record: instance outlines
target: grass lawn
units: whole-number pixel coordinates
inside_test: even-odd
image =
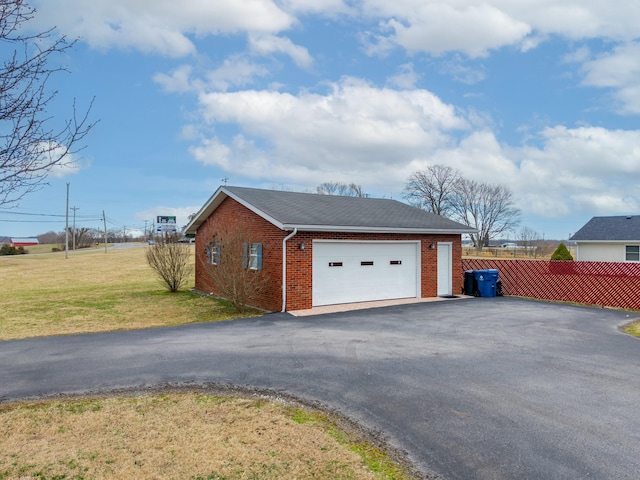
[[[75,398],[0,404],[0,479],[29,478],[45,480],[66,479],[157,478],[205,480],[241,479],[410,479],[410,473],[372,444],[357,430],[340,428],[341,423],[331,416],[293,405],[253,398],[237,398],[218,396],[202,392],[164,392],[112,397]],[[187,290],[174,294],[167,293],[146,262],[145,247],[119,250],[84,250],[70,253],[66,260],[64,253],[0,257],[0,270],[3,281],[0,314],[0,340],[42,336],[144,328],[233,319],[236,315],[231,307],[214,299],[193,294]]]
[[[623,327],[623,331],[628,334],[633,336],[640,337],[640,320],[631,323]]]
[[[221,302],[192,293],[186,289],[176,294],[168,294],[144,259],[147,247],[118,250],[93,249],[70,252],[67,259],[63,253],[36,255],[0,256],[0,271],[4,280],[0,316],[0,340],[42,336],[134,329],[230,319],[238,316],[231,307]],[[193,286],[194,282],[192,277],[187,285]]]
[[[259,399],[228,398],[202,393],[170,393],[160,395],[106,398],[95,398],[0,405],[0,416],[3,427],[0,431],[0,479],[132,479],[139,478],[188,479],[357,479],[408,478],[378,450],[343,432],[325,415]]]

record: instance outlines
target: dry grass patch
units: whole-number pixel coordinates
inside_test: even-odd
[[[121,250],[96,250],[72,252],[66,260],[63,253],[29,256],[10,256],[0,257],[0,270],[4,279],[0,316],[0,340],[41,336],[145,328],[234,318],[238,315],[226,304],[185,291],[171,294],[165,291],[146,261],[144,248],[132,248]],[[188,285],[195,283],[192,277]]]
[[[172,393],[164,395],[78,399],[0,405],[0,479],[78,480],[82,479],[141,478],[210,480],[235,479],[405,479],[410,478],[379,449],[344,432],[326,415],[261,400],[236,399],[199,393],[185,394]],[[186,292],[171,294],[164,289],[146,262],[144,248],[71,252],[67,260],[64,253],[0,257],[0,271],[4,280],[0,312],[0,340],[41,336],[155,327],[234,318],[238,314],[223,302]]]
[[[626,325],[623,327],[623,331],[628,334],[633,336],[640,337],[640,320],[636,320],[636,321]]]
[[[154,478],[183,479],[345,479],[408,478],[402,471],[388,462],[380,468],[380,473],[373,473],[364,463],[359,442],[326,421],[320,422],[315,414],[301,409],[263,400],[230,398],[198,393],[172,393],[163,395],[109,398],[95,398],[0,405],[0,479],[19,478],[58,479]]]

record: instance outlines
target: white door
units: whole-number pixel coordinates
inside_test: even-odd
[[[312,306],[402,298],[419,297],[419,242],[387,242],[313,241]]]
[[[452,295],[452,243],[437,243],[437,295],[447,296]]]

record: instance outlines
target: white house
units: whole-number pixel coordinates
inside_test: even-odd
[[[576,243],[576,260],[581,261],[628,262],[640,262],[640,215],[594,217],[569,239]]]

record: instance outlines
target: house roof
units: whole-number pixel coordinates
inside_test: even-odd
[[[38,238],[34,237],[10,237],[10,242],[14,244],[18,243],[29,244],[38,244],[39,242]]]
[[[588,222],[569,239],[573,241],[608,241],[612,242],[619,241],[640,241],[640,215],[630,216],[616,216],[594,217]]]
[[[265,219],[283,230],[361,232],[392,233],[429,233],[452,234],[475,233],[474,229],[441,216],[424,211],[395,200],[313,194],[229,186],[222,186],[214,193],[187,226],[186,233],[193,234],[198,228],[226,198],[232,198]]]

